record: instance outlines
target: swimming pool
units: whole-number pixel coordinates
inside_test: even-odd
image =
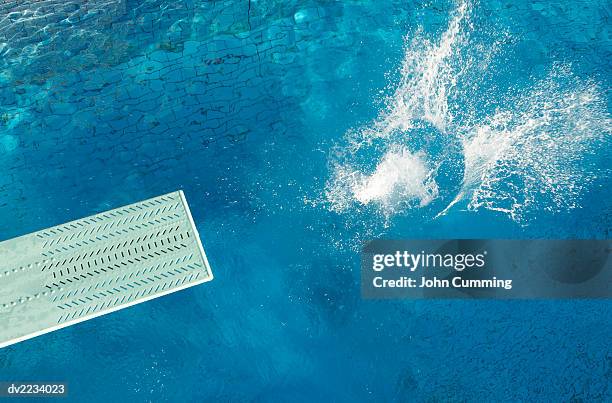
[[[609,301],[365,301],[359,295],[359,248],[366,239],[380,238],[609,238],[611,225],[610,180],[610,8],[605,1],[548,2],[464,1],[225,1],[97,0],[86,3],[32,0],[0,4],[0,240],[9,238],[178,189],[186,193],[216,278],[213,282],[0,351],[0,380],[66,380],[73,399],[96,400],[101,392],[110,400],[390,400],[394,401],[501,400],[609,400],[612,362],[609,343],[612,313]]]

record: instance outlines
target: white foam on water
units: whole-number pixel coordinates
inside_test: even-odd
[[[587,185],[595,179],[598,173],[589,168],[584,158],[589,154],[596,154],[601,147],[605,147],[606,136],[610,136],[612,125],[601,90],[595,82],[582,80],[573,75],[568,65],[556,64],[552,69],[548,77],[534,85],[528,93],[509,98],[509,103],[515,106],[510,110],[500,111],[469,129],[470,136],[464,139],[465,175],[462,193],[468,198],[468,209],[475,210],[482,208],[504,212],[517,222],[525,222],[527,213],[536,210],[558,211],[575,208],[581,193]]]
[[[405,132],[413,128],[415,119],[427,121],[441,131],[445,131],[453,119],[448,104],[449,96],[463,71],[471,62],[464,57],[459,44],[468,40],[465,26],[470,26],[468,2],[462,2],[456,9],[447,29],[437,42],[431,40],[424,34],[422,29],[418,29],[412,38],[407,36],[405,53],[400,70],[400,80],[395,86],[393,95],[388,98],[386,107],[377,121],[360,131],[363,137],[379,137],[386,138],[399,131]]]
[[[597,153],[599,148],[607,147],[612,125],[604,97],[597,83],[574,75],[569,64],[553,63],[547,77],[539,80],[532,77],[533,86],[516,94],[501,94],[493,101],[500,107],[488,117],[476,119],[468,112],[477,108],[473,91],[477,84],[465,89],[465,82],[474,82],[487,73],[487,63],[497,54],[499,43],[507,42],[503,32],[499,41],[486,46],[471,41],[470,2],[460,2],[452,14],[446,30],[436,42],[425,37],[421,28],[412,39],[407,39],[405,54],[400,70],[401,76],[379,117],[369,125],[346,133],[345,145],[337,148],[331,158],[332,174],[325,191],[326,204],[332,211],[343,212],[362,206],[374,206],[388,218],[411,209],[428,206],[443,193],[432,173],[447,154],[425,155],[423,150],[410,150],[404,146],[423,133],[415,129],[423,120],[434,126],[442,135],[453,136],[462,144],[463,178],[454,198],[446,201],[438,217],[458,205],[469,210],[487,209],[502,212],[517,222],[526,223],[528,213],[534,210],[558,211],[577,207],[581,192],[600,172],[593,172],[585,161],[585,155]],[[371,161],[364,161],[363,153],[369,153]],[[465,111],[460,120],[457,111]],[[469,79],[460,84],[466,74]]]
[[[352,184],[355,197],[359,202],[365,204],[375,201],[379,202],[385,209],[392,209],[398,202],[416,202],[420,207],[428,204],[437,196],[438,190],[436,183],[432,179],[432,171],[427,165],[422,153],[412,153],[404,147],[396,146],[387,152],[371,175],[359,175]]]
[[[426,162],[429,158],[421,153],[402,148],[401,143],[407,143],[413,129],[419,126],[419,122],[427,122],[442,133],[447,133],[452,126],[453,119],[448,103],[451,94],[463,72],[471,63],[462,53],[459,43],[467,41],[466,26],[470,27],[468,2],[461,2],[453,14],[447,28],[438,41],[431,41],[419,28],[412,38],[406,37],[406,48],[400,71],[400,78],[380,115],[372,124],[346,134],[348,145],[338,150],[331,160],[333,174],[327,185],[325,196],[330,209],[340,212],[349,209],[357,203],[362,205],[375,204],[385,215],[390,216],[402,209],[427,206],[438,195],[437,186],[432,176],[434,165]],[[376,153],[380,161],[372,172],[370,164],[357,162],[356,154],[368,149]],[[373,145],[377,140],[383,140],[382,145]]]

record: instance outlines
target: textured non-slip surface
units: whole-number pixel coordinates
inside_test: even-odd
[[[175,192],[0,243],[0,346],[5,346],[53,330],[210,280],[212,276],[182,192]]]

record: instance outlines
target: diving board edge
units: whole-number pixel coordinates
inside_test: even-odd
[[[209,262],[203,247],[202,241],[192,216],[192,214],[183,191],[179,190],[178,192],[180,197],[187,216],[191,226],[191,228],[194,233],[198,248],[200,252],[203,261],[204,261],[207,272],[208,277],[204,282],[213,280],[214,278],[213,274],[210,268]]]
[[[76,319],[26,335],[1,343],[0,344],[0,349],[10,346],[23,341],[27,340],[61,329],[108,314],[121,310],[129,308],[138,304],[142,303],[174,293],[189,288],[193,287],[212,280],[212,276],[210,276],[198,281],[184,285],[174,289],[164,291],[158,294],[148,296],[144,298],[128,303],[124,305],[118,306]]]

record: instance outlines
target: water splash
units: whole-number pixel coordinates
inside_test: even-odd
[[[468,198],[468,208],[473,211],[482,208],[504,212],[517,222],[525,222],[527,213],[536,210],[559,211],[578,207],[577,200],[586,187],[600,173],[589,164],[588,157],[590,153],[596,154],[605,147],[606,136],[610,134],[612,126],[601,91],[594,81],[584,81],[573,75],[569,66],[557,64],[552,69],[548,77],[534,85],[528,93],[509,97],[509,104],[514,105],[511,110],[499,111],[468,130],[471,136],[464,138],[464,150],[466,165],[463,192]]]
[[[403,200],[411,201],[416,200],[420,206],[425,206],[438,196],[438,185],[432,180],[431,172],[426,163],[423,153],[412,153],[404,147],[398,146],[386,153],[372,175],[362,175],[356,180],[352,189],[357,200],[364,204],[374,201],[379,202],[390,207]],[[393,194],[393,198],[388,197]]]
[[[388,220],[395,215],[412,211],[431,218],[446,214],[453,206],[460,205],[469,210],[487,209],[502,212],[517,222],[526,223],[527,213],[536,210],[558,211],[577,207],[580,194],[596,175],[584,158],[588,152],[604,145],[612,126],[605,101],[596,82],[576,77],[568,64],[554,63],[545,79],[532,78],[530,89],[499,95],[493,101],[497,107],[489,116],[477,117],[478,99],[491,96],[480,92],[479,83],[488,73],[488,66],[508,40],[504,32],[491,42],[480,42],[472,37],[471,2],[463,1],[451,14],[447,28],[436,42],[425,36],[421,28],[411,38],[407,38],[404,58],[400,70],[400,78],[379,117],[369,125],[347,132],[344,145],[337,148],[331,158],[332,175],[325,190],[326,203],[332,211],[342,212],[366,206],[378,209]]]

